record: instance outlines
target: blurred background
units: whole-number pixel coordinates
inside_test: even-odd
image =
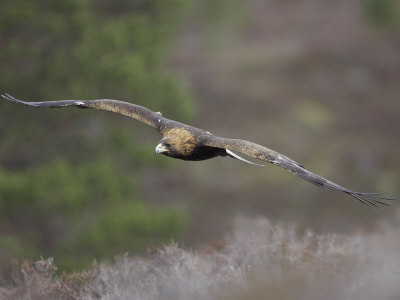
[[[107,98],[124,100],[162,112],[164,116],[202,128],[220,136],[247,139],[278,151],[301,163],[311,170],[339,184],[358,191],[383,192],[400,197],[400,179],[400,9],[398,0],[308,0],[304,1],[252,0],[247,1],[229,0],[131,0],[63,0],[55,1],[2,0],[0,6],[0,91],[28,101]],[[0,264],[15,258],[53,257],[57,266],[64,270],[75,270],[85,267],[95,259],[107,260],[120,253],[138,254],[172,240],[192,247],[215,242],[232,228],[234,218],[266,216],[273,221],[294,224],[300,232],[309,228],[316,232],[348,232],[372,230],[378,222],[391,222],[395,207],[376,212],[361,205],[348,196],[321,190],[277,167],[259,168],[226,158],[200,162],[186,162],[153,155],[159,136],[156,131],[138,122],[110,113],[77,109],[37,110],[0,101]]]

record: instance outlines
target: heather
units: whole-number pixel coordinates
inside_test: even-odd
[[[43,258],[34,262],[17,263],[1,272],[1,296],[8,299],[160,299],[319,299],[394,299],[400,295],[398,283],[400,279],[400,246],[396,241],[400,233],[400,214],[395,221],[390,224],[377,224],[375,230],[369,233],[359,232],[343,235],[331,233],[318,234],[308,231],[300,234],[296,233],[295,226],[275,224],[262,217],[253,219],[238,217],[235,222],[233,230],[224,237],[195,249],[172,243],[148,251],[147,255],[135,256],[127,253],[119,255],[110,263],[95,263],[85,271],[68,274],[56,274],[56,266],[52,258]]]

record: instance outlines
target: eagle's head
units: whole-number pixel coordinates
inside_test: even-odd
[[[170,136],[162,138],[157,146],[156,145],[155,152],[157,154],[162,154],[173,158],[177,158],[184,159],[191,155],[195,147],[195,143],[193,143],[191,139],[183,139],[179,136]]]

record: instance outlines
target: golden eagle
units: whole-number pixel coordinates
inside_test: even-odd
[[[264,165],[253,163],[239,156],[234,151],[244,154],[252,158],[267,162],[281,167],[286,169],[307,181],[321,188],[331,191],[341,191],[355,198],[364,204],[373,206],[388,205],[384,200],[393,200],[376,193],[369,193],[357,192],[341,186],[307,170],[302,165],[291,159],[275,151],[260,145],[244,140],[217,137],[209,132],[198,128],[165,118],[160,113],[152,111],[144,107],[130,103],[116,100],[105,99],[93,100],[68,100],[37,102],[27,102],[17,99],[6,93],[1,96],[7,100],[33,107],[43,107],[56,108],[72,106],[80,108],[90,108],[118,113],[140,121],[156,129],[163,136],[155,149],[155,154],[162,154],[174,158],[190,161],[199,161],[221,156],[231,157],[253,165],[264,166]]]

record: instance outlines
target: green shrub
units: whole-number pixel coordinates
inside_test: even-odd
[[[116,169],[107,162],[96,162],[75,166],[63,161],[57,161],[44,167],[23,171],[10,171],[0,170],[0,216],[4,230],[0,238],[2,257],[7,256],[37,258],[41,256],[53,256],[61,267],[69,269],[73,267],[85,266],[95,258],[102,259],[127,251],[135,252],[141,251],[153,243],[168,241],[179,235],[184,225],[183,213],[173,208],[153,207],[143,204],[136,192],[137,179]]]
[[[0,113],[0,259],[8,260],[12,257],[36,258],[51,255],[65,269],[86,264],[94,258],[105,258],[125,251],[138,252],[150,244],[165,241],[177,236],[184,226],[183,212],[173,208],[155,207],[145,204],[136,190],[141,183],[141,168],[154,162],[153,153],[157,134],[146,136],[145,126],[117,115],[89,110],[37,110],[1,102]],[[183,121],[192,115],[192,98],[164,66],[164,54],[183,14],[186,0],[135,0],[131,1],[65,0],[55,1],[5,0],[0,3],[0,84],[2,91],[31,101],[38,100],[113,98],[136,103],[164,113],[172,118],[178,116]],[[148,147],[147,137],[151,137],[154,144]],[[135,128],[145,132],[137,135]]]
[[[399,19],[400,3],[398,0],[363,0],[364,7],[364,11],[367,19],[370,24],[374,26],[379,28],[392,26],[397,23],[398,23]]]

